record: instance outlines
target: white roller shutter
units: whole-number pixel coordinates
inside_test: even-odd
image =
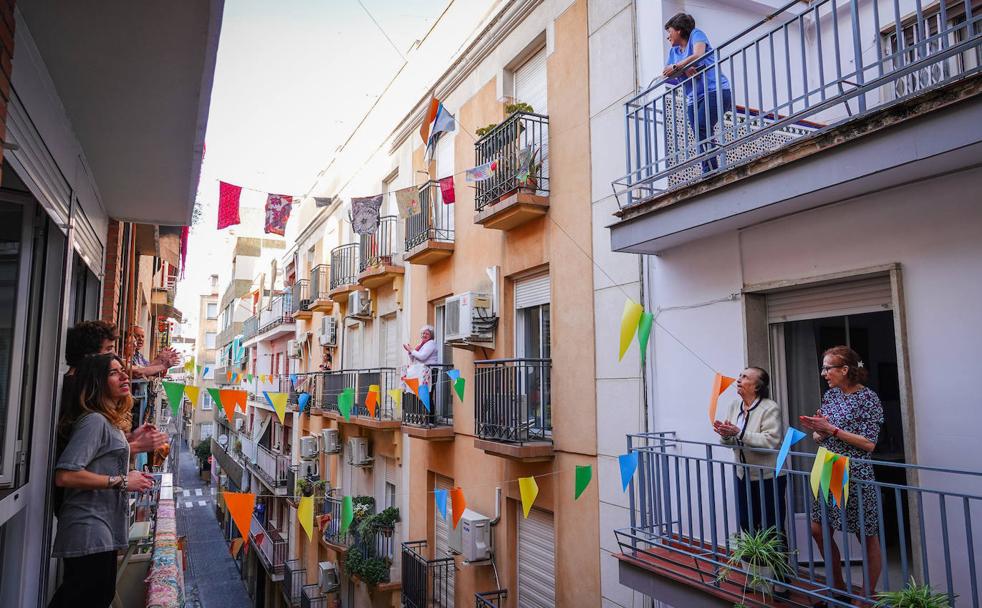
[[[397,320],[395,314],[381,318],[380,337],[381,362],[381,367],[398,367],[400,363],[397,334]]]
[[[447,506],[447,520],[442,519],[439,511],[434,508],[434,558],[444,558],[450,556],[449,545],[449,537],[450,515],[452,511],[452,500],[449,494],[452,489],[452,481],[442,476],[435,476],[434,490],[444,490],[448,491]],[[451,576],[447,582],[447,592],[448,600],[446,606],[453,607],[455,589],[454,585],[455,577]],[[442,582],[434,582],[434,588],[442,588]],[[442,568],[436,571],[441,572]]]
[[[532,106],[536,114],[547,115],[547,86],[546,49],[543,47],[514,71],[514,96],[517,102],[527,103]]]
[[[768,323],[774,323],[876,312],[892,309],[892,293],[890,276],[886,274],[875,276],[799,288],[766,294],[766,299]]]
[[[553,515],[532,508],[527,519],[519,515],[518,536],[518,607],[523,608],[550,608],[556,606],[555,581],[555,541]]]
[[[538,276],[517,281],[515,285],[515,308],[519,309],[550,303],[550,294],[551,286],[549,274],[544,274]]]

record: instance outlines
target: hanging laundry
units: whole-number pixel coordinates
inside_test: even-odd
[[[351,199],[351,222],[355,233],[360,234],[369,234],[375,231],[379,224],[379,212],[382,202],[383,195],[379,194],[371,197],[359,197]]]
[[[217,229],[220,230],[230,226],[240,224],[239,209],[240,198],[242,187],[220,181],[219,203]]]
[[[440,190],[443,203],[447,205],[455,203],[455,198],[454,179],[452,175],[441,179],[439,181]]]
[[[395,191],[395,196],[400,218],[405,219],[420,212],[421,208],[419,200],[418,189],[414,186],[411,186]]]
[[[289,218],[292,206],[292,197],[290,196],[275,194],[268,194],[265,206],[265,233],[277,234],[283,236],[285,232],[285,228]]]

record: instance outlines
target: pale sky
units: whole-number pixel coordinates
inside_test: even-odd
[[[394,44],[379,30],[357,0],[297,0],[273,2],[266,0],[226,0],[206,138],[206,150],[197,199],[202,206],[202,218],[191,231],[185,280],[179,283],[176,305],[195,327],[200,293],[207,291],[208,277],[230,264],[230,244],[236,229],[216,230],[218,179],[272,193],[295,195],[306,193],[339,145],[343,142],[400,67],[416,41],[423,38],[451,0],[360,0]],[[261,209],[265,203],[265,193],[242,190],[241,207]],[[243,226],[241,230],[253,233],[262,226]]]

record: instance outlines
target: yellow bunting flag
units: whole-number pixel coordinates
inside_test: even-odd
[[[235,408],[241,409],[244,412],[246,412],[246,402],[248,393],[246,391],[234,389],[222,389],[220,392],[223,405],[227,408],[227,404],[233,404],[233,412]]]
[[[833,455],[824,447],[819,447],[815,457],[814,463],[810,475],[810,485],[814,496],[817,500],[818,496],[822,474],[826,460]]]
[[[369,386],[368,392],[366,398],[366,407],[369,413],[370,417],[375,417],[376,408],[380,392],[380,386],[374,384]]]
[[[534,477],[526,477],[518,479],[524,517],[527,518],[538,493],[538,487]]]
[[[388,389],[387,393],[393,402],[395,406],[395,414],[400,418],[402,399],[402,391],[398,389]]]
[[[419,397],[419,379],[415,378],[405,378],[405,382],[406,384],[417,398]]]
[[[619,362],[623,358],[637,332],[640,319],[644,309],[641,305],[629,299],[625,303],[624,309],[622,315],[620,331],[620,337]]]
[[[452,522],[453,528],[455,530],[466,508],[466,500],[463,491],[460,487],[456,487],[451,491],[452,511]]]
[[[226,505],[237,528],[240,534],[243,538],[247,538],[249,533],[251,520],[255,504],[256,495],[252,493],[240,493],[224,491],[222,495]]]
[[[184,392],[185,396],[190,400],[192,407],[195,407],[197,402],[200,391],[200,389],[198,386],[186,385]]]
[[[716,373],[714,377],[714,381],[709,408],[709,419],[712,424],[716,419],[719,397],[729,386],[735,382],[734,378],[727,377],[720,374]]]
[[[302,496],[299,501],[297,511],[297,515],[300,525],[306,533],[309,541],[312,541],[313,531],[313,496]]]
[[[267,399],[274,409],[280,421],[280,424],[284,424],[285,418],[285,414],[288,398],[289,397],[288,393],[272,392],[264,392],[267,398]]]

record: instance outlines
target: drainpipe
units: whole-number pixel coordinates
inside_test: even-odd
[[[493,519],[489,523],[492,527],[496,526],[499,522],[501,518],[501,498],[502,492],[501,487],[496,487],[495,492],[495,515]]]

